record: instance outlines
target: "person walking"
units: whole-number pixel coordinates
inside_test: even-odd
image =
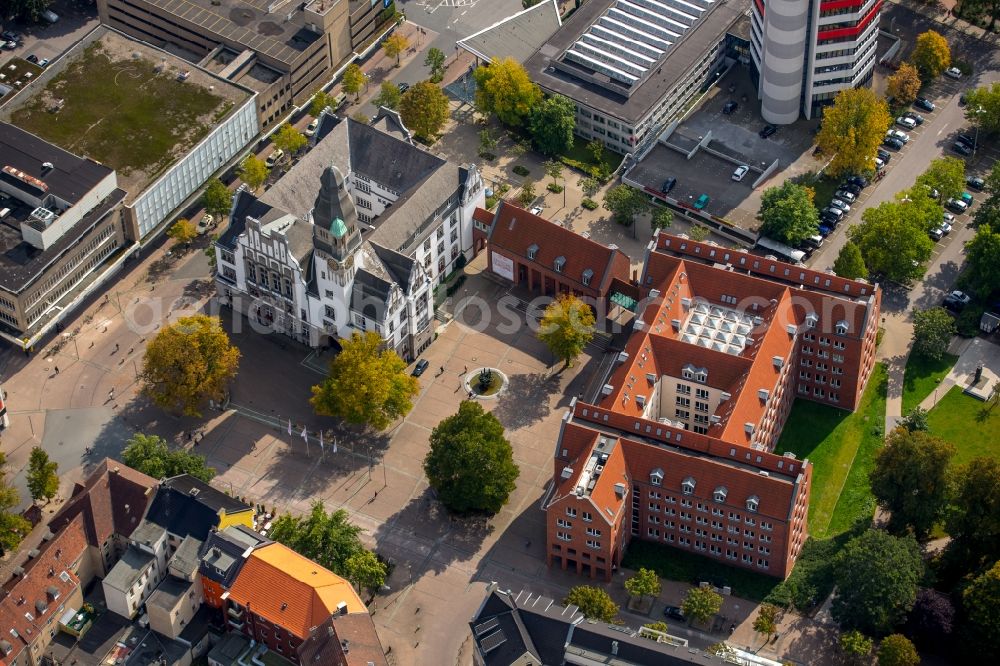
[[[58,375],[60,371],[59,370],[58,366],[54,366],[54,373]]]

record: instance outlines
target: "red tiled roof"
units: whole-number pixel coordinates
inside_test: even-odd
[[[551,269],[559,256],[565,257],[565,263],[560,273],[566,280],[581,284],[583,272],[589,268],[595,273],[588,288],[594,289],[607,284],[613,276],[628,280],[629,261],[621,250],[603,245],[503,200],[500,205],[489,239],[490,245],[526,259],[529,246],[538,245],[538,250],[532,262]]]
[[[473,219],[489,227],[492,223],[495,215],[488,210],[478,207],[473,211]]]
[[[27,559],[22,565],[25,574],[15,576],[4,584],[1,594],[5,594],[0,603],[0,625],[3,629],[0,639],[9,642],[13,650],[6,657],[0,651],[0,665],[6,666],[14,661],[23,650],[54,625],[45,624],[81,583],[72,569],[88,547],[83,516],[76,515],[50,542],[44,542],[41,551],[36,557]]]

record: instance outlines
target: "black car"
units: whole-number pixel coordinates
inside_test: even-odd
[[[413,377],[418,377],[422,375],[428,367],[429,363],[426,359],[420,359],[416,364],[412,373]]]
[[[914,101],[913,105],[917,108],[927,112],[932,112],[935,110],[935,106],[933,102],[926,98],[920,97]]]
[[[963,143],[956,141],[952,146],[952,150],[964,156],[969,156],[973,153],[972,148]]]
[[[850,182],[843,182],[839,187],[839,188],[850,192],[856,197],[861,194],[862,188],[855,184]]]
[[[401,82],[397,84],[398,89],[400,93],[404,93],[410,88],[410,84],[405,82]]]
[[[724,106],[722,111],[724,115],[728,115],[732,113],[738,109],[738,103],[734,101],[728,101]]]
[[[20,42],[21,40],[21,36],[13,31],[7,31],[0,33],[0,39],[5,40],[3,41]]]
[[[977,142],[975,138],[969,135],[965,134],[960,134],[955,137],[957,141],[964,144],[969,147],[974,149],[978,147]]]
[[[39,62],[39,58],[35,55],[33,54],[29,54],[25,59],[29,62],[36,64]]]
[[[771,136],[776,133],[777,129],[774,125],[768,124],[762,129],[759,133],[760,138],[765,139]]]
[[[984,189],[985,185],[985,181],[981,178],[976,176],[973,176],[968,178],[966,182],[968,186],[972,189],[980,191]]]
[[[877,154],[878,157],[883,160],[884,163],[888,164],[891,160],[892,154],[887,151],[883,149],[878,149]]]
[[[829,227],[834,230],[838,224],[840,220],[836,216],[830,212],[826,210],[819,213],[820,222],[824,225]]]
[[[661,189],[662,193],[665,194],[669,193],[675,186],[677,181],[676,177],[670,177],[665,180]]]
[[[870,183],[868,179],[863,176],[857,175],[848,177],[846,181],[849,184],[854,185],[862,189],[866,188]]]
[[[942,305],[947,309],[955,313],[962,311],[971,301],[971,297],[961,291],[956,290],[949,293],[945,298]]]
[[[902,149],[904,145],[902,141],[897,138],[893,137],[887,137],[883,140],[882,145],[893,149],[898,151]]]
[[[821,211],[820,214],[824,220],[830,219],[834,220],[833,225],[834,226],[843,219],[845,214],[843,210],[832,206],[828,206]]]
[[[672,606],[666,606],[663,611],[664,616],[670,619],[676,620],[680,622],[686,622],[686,618],[683,613],[680,607]]]

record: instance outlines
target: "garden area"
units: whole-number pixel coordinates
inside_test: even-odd
[[[986,403],[964,393],[961,386],[955,386],[948,391],[928,414],[928,424],[930,433],[955,445],[957,451],[952,464],[963,464],[982,456],[1000,458],[1000,449],[997,445],[997,436],[1000,431],[1000,407]]]
[[[941,382],[958,360],[957,356],[945,353],[938,361],[916,353],[911,353],[908,358],[905,369],[901,411],[904,415],[908,413],[932,393],[937,385]]]

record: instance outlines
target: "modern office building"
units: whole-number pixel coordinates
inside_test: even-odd
[[[776,577],[788,576],[806,538],[812,464],[774,449],[792,403],[797,397],[851,410],[857,408],[874,363],[881,293],[878,286],[658,232],[648,248],[641,284],[646,296],[637,304],[632,333],[596,397],[589,402],[574,399],[564,418],[554,455],[553,483],[546,499],[548,563],[609,580],[631,538],[649,539]]]
[[[875,65],[882,0],[754,0],[752,9],[750,53],[759,76],[759,93],[762,115],[769,123],[784,124],[794,122],[803,113],[807,119],[813,117],[823,105],[830,103],[840,90],[870,85]]]
[[[217,242],[217,288],[223,301],[248,317],[256,328],[281,333],[312,346],[336,345],[338,340],[350,338],[353,332],[375,331],[405,359],[413,359],[433,340],[433,286],[473,254],[473,212],[486,201],[480,171],[473,165],[456,165],[417,147],[405,139],[349,118],[339,122],[328,114],[321,119],[316,146],[259,198],[242,189],[235,199],[230,226]]]
[[[385,4],[380,0],[190,0],[96,0],[102,22],[147,42],[164,48],[227,79],[257,91],[258,124],[265,130],[286,116],[293,107],[303,103],[331,78],[333,70],[374,36]]]

